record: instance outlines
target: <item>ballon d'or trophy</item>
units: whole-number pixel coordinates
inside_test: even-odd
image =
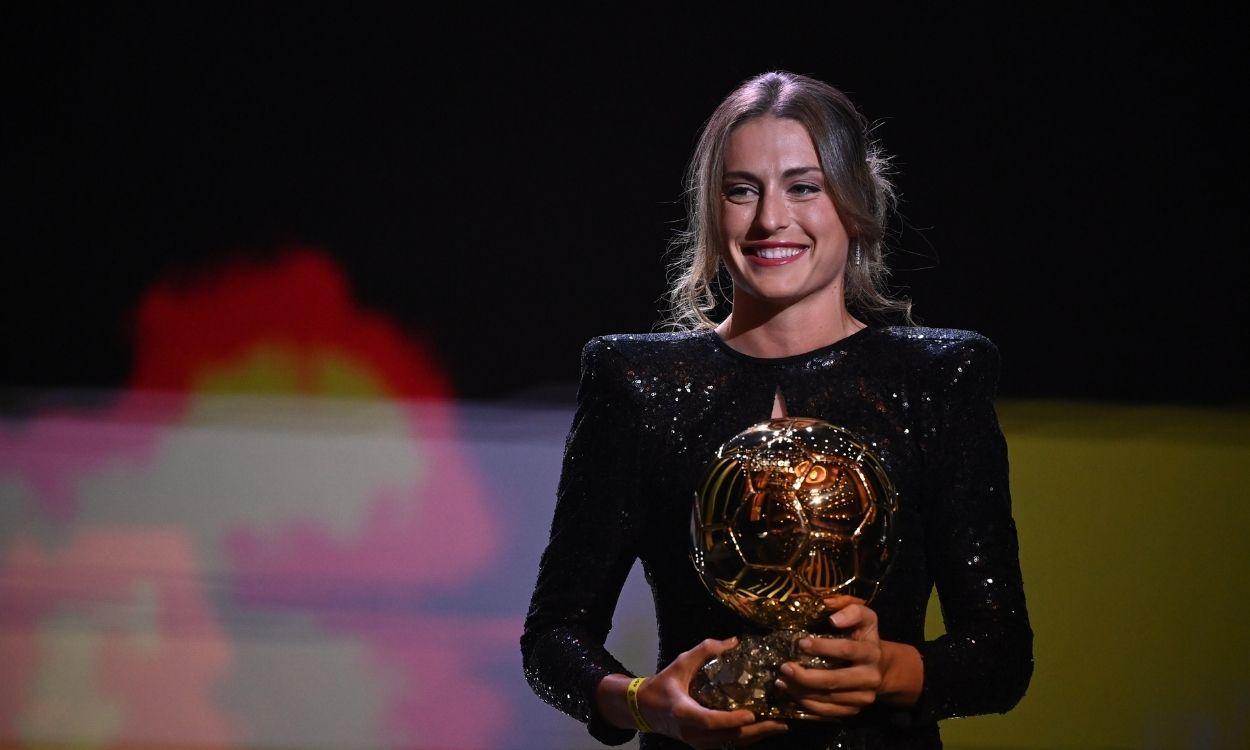
[[[796,643],[805,636],[832,633],[824,597],[846,594],[871,602],[892,558],[893,518],[898,504],[893,484],[868,444],[847,430],[818,419],[786,417],[761,422],[736,435],[718,449],[696,490],[692,518],[692,561],[709,591],[760,631],[741,635],[737,646],[708,661],[691,679],[690,693],[701,705],[718,710],[749,709],[761,719],[818,719],[774,685],[781,665],[790,660],[816,669],[842,666],[839,660],[803,653]]]

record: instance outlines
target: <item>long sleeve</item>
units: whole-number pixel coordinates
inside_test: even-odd
[[[637,542],[646,512],[645,500],[638,495],[637,416],[628,402],[618,353],[601,337],[595,337],[583,347],[576,409],[566,442],[549,541],[541,559],[537,581],[520,640],[525,675],[537,696],[587,725],[591,735],[605,744],[620,745],[633,737],[636,731],[612,726],[598,713],[595,696],[599,681],[609,673],[631,674],[604,647],[619,595],[637,554]]]
[[[1028,686],[1033,671],[1032,632],[1027,615],[1019,561],[1017,531],[1011,513],[1007,448],[993,404],[1001,362],[995,344],[981,336],[973,336],[944,354],[934,398],[939,400],[937,445],[926,469],[931,506],[924,540],[946,627],[946,635],[918,646],[924,665],[924,681],[919,699],[910,716],[912,723],[929,723],[949,717],[1007,711],[1019,702]]]

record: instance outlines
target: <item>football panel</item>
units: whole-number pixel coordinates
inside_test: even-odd
[[[725,458],[714,461],[706,473],[697,493],[697,506],[699,510],[701,522],[705,525],[712,525],[725,522],[732,518],[746,491],[746,478],[740,462],[732,458]]]
[[[807,527],[803,511],[797,500],[788,493],[783,493],[771,488],[769,492],[752,493],[743,502],[732,522],[732,528],[745,562],[755,565],[788,567],[797,557],[807,538]]]

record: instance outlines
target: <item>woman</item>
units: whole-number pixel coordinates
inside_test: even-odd
[[[975,332],[913,326],[908,303],[885,296],[882,236],[892,194],[863,119],[845,96],[825,83],[778,71],[748,80],[721,103],[703,132],[689,171],[689,217],[679,274],[670,294],[675,332],[595,337],[584,347],[577,408],[566,447],[553,524],[521,642],[526,675],[539,696],[588,725],[592,737],[619,745],[643,728],[642,748],[698,747],[941,747],[936,721],[954,716],[1007,711],[1021,698],[1032,674],[1032,633],[1026,613],[1008,487],[1006,447],[993,406],[999,363],[996,346]],[[817,417],[849,429],[874,445],[898,492],[895,559],[871,607],[850,599],[831,600],[832,623],[850,638],[814,638],[805,649],[850,661],[845,668],[813,671],[789,664],[780,684],[811,712],[838,721],[785,723],[703,708],[688,696],[689,677],[704,661],[730,647],[747,625],[706,591],[687,556],[691,494],[708,459],[724,441],[758,421],[784,415]],[[603,648],[620,590],[635,558],[641,559],[655,598],[660,640],[658,674],[641,682]],[[717,303],[712,288],[719,267],[732,279],[732,312],[718,324],[706,316]],[[936,583],[948,634],[924,641],[925,602]]]

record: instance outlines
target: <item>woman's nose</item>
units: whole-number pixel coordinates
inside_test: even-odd
[[[756,221],[760,228],[771,234],[786,226],[789,220],[788,209],[783,195],[777,191],[766,191],[761,197],[758,206]]]

